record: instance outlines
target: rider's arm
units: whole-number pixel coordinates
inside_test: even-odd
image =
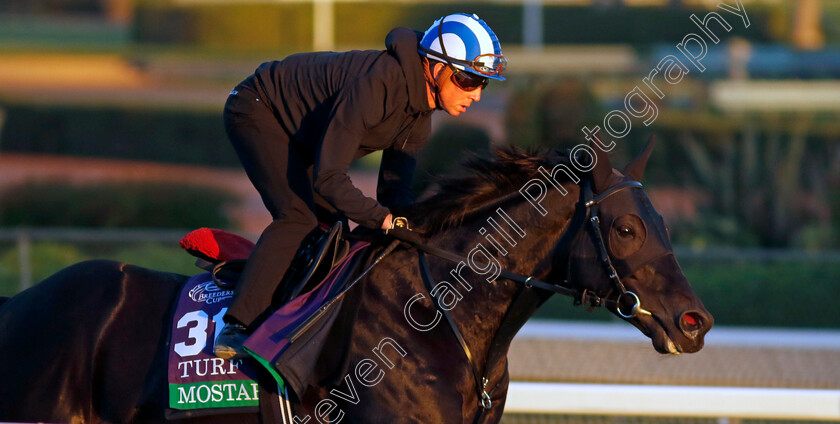
[[[314,173],[314,189],[334,207],[344,213],[348,218],[368,228],[382,228],[386,217],[391,212],[375,200],[366,196],[354,186],[348,174],[350,166],[356,155],[362,139],[372,127],[380,123],[385,119],[387,106],[385,102],[387,91],[383,80],[371,78],[360,78],[340,93],[332,110],[317,151]]]
[[[409,152],[394,147],[383,150],[379,173],[377,188],[377,199],[381,204],[393,209],[404,208],[413,204],[415,200],[411,187],[416,165],[416,157]]]

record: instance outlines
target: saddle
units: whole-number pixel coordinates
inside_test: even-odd
[[[288,270],[281,281],[280,285],[283,289],[276,305],[282,305],[295,298],[301,293],[305,293],[309,291],[326,278],[335,267],[343,261],[350,251],[350,243],[342,237],[343,224],[339,221],[327,230],[319,226],[308,235],[293,259]]]
[[[285,304],[298,295],[310,290],[327,276],[346,257],[350,250],[350,243],[342,237],[343,224],[339,222],[331,227],[321,224],[306,236],[279,285],[281,289],[276,293],[272,303],[277,306]],[[189,233],[180,240],[180,246],[196,258],[196,266],[212,273],[214,282],[221,288],[232,290],[238,281],[253,247],[254,243],[240,236],[220,229],[200,228]]]
[[[279,385],[298,395],[303,392],[307,378],[314,370],[322,349],[334,330],[341,333],[340,329],[332,329],[344,300],[343,291],[351,277],[365,260],[368,242],[355,241],[352,245],[342,237],[343,225],[339,223],[331,227],[320,227],[309,234],[298,251],[272,300],[273,311],[246,341],[245,348],[256,361],[271,373]],[[203,228],[190,233],[181,240],[181,246],[197,258],[196,265],[210,272],[214,286],[222,290],[227,290],[231,295],[254,244],[246,239],[223,230]],[[343,363],[342,358],[335,358],[336,363]]]

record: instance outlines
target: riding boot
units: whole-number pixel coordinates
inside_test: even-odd
[[[214,347],[214,352],[217,357],[227,360],[230,359],[241,359],[249,356],[243,349],[243,345],[250,333],[245,325],[235,323],[226,323],[215,340]]]

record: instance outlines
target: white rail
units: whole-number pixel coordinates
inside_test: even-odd
[[[713,387],[630,385],[575,384],[511,382],[505,409],[506,413],[606,415],[756,419],[840,421],[840,390]]]
[[[705,338],[706,346],[726,346],[735,347],[799,349],[840,351],[840,330],[820,328],[787,328],[769,327],[757,328],[716,325],[713,331],[709,332]],[[634,327],[624,322],[606,322],[562,321],[539,319],[530,319],[517,334],[517,340],[531,339],[544,340],[582,340],[639,343],[648,346],[651,341]]]

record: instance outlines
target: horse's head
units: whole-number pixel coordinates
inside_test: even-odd
[[[594,292],[598,297],[614,300],[606,304],[609,309],[634,325],[650,338],[657,351],[661,353],[696,352],[704,346],[704,336],[713,325],[713,318],[691,288],[674,255],[665,223],[637,182],[641,177],[653,145],[652,139],[643,152],[621,172],[612,168],[606,154],[595,148],[597,162],[592,170],[593,196],[583,228],[571,246],[568,272],[569,282],[578,288]],[[610,262],[617,273],[617,277],[611,277]],[[598,219],[594,221],[590,218],[596,215]]]

